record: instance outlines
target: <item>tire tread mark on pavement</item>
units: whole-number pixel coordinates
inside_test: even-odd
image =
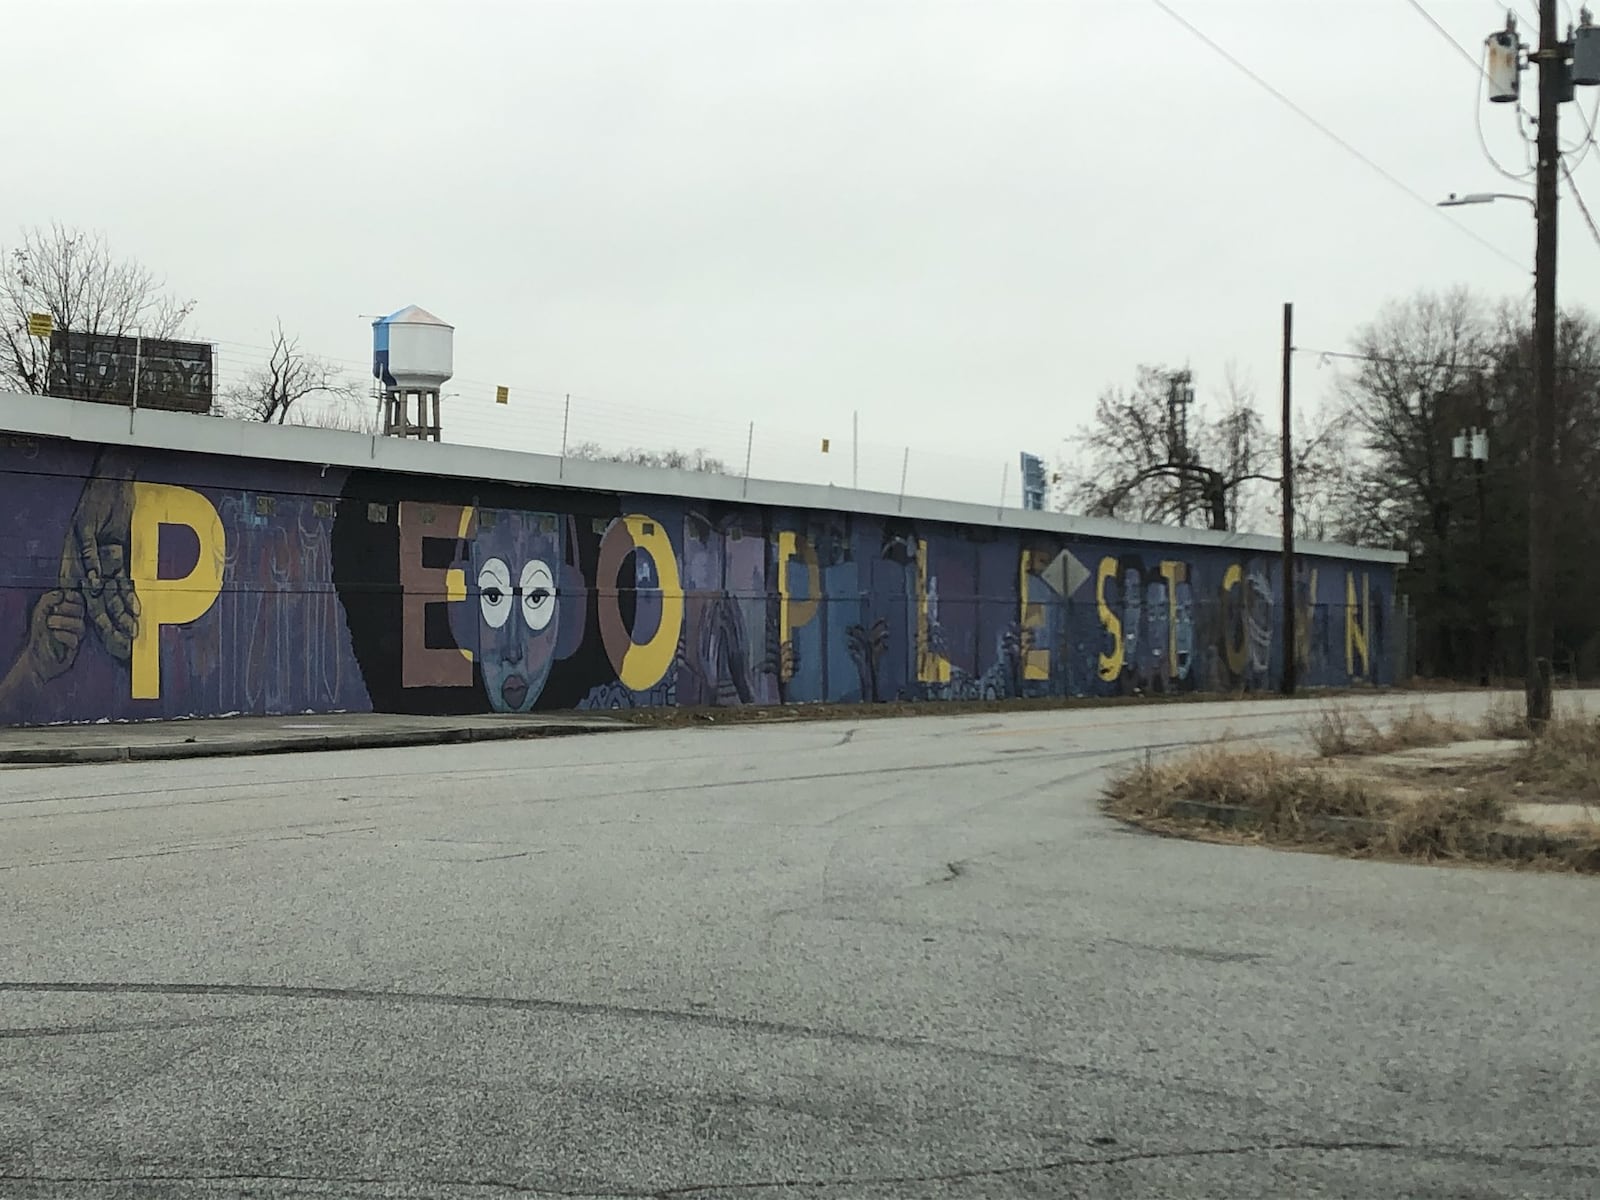
[[[1490,1156],[1466,1147],[1441,1146],[1381,1140],[1358,1140],[1340,1141],[1294,1140],[1256,1144],[1128,1152],[1116,1155],[1059,1157],[1035,1163],[909,1176],[859,1176],[835,1179],[797,1179],[683,1185],[644,1194],[639,1200],[667,1200],[719,1192],[749,1192],[783,1189],[821,1189],[896,1186],[905,1184],[962,1182],[1140,1162],[1293,1152],[1312,1153],[1362,1152],[1412,1154],[1478,1161]],[[1503,1147],[1504,1152],[1597,1148],[1600,1142],[1546,1143]]]
[[[696,792],[709,789],[884,775],[898,775],[942,770],[993,766],[993,757],[978,759],[907,764],[886,767],[726,780],[651,787],[604,793],[606,798],[678,792]],[[1191,744],[1187,741],[1156,745],[1123,747],[1093,751],[1047,752],[1019,760],[1101,756],[1177,748]],[[240,795],[135,806],[141,811],[197,805],[237,803],[261,800],[260,796]],[[187,789],[151,789],[147,791],[15,801],[0,801],[0,805],[55,803],[76,799],[122,798],[135,795],[166,794]],[[126,811],[129,806],[115,805],[110,807],[75,809],[66,814],[74,817]],[[64,813],[52,811],[41,813],[6,814],[2,820],[59,819]],[[576,796],[555,796],[547,798],[525,797],[514,803],[559,803],[577,800]],[[295,787],[324,782],[344,782],[341,777],[325,780],[292,780]],[[475,777],[518,774],[514,769],[474,773]],[[223,785],[212,790],[245,787],[263,787],[259,782],[246,785]],[[412,780],[425,776],[411,775],[405,777]],[[592,799],[594,794],[587,794],[583,799]],[[451,776],[458,780],[467,776]]]
[[[977,802],[962,807],[946,815],[957,817],[1025,796],[1033,796],[1057,786],[1097,774],[1106,769],[1103,765],[1073,771],[1042,781],[1032,781],[1019,789],[987,795]],[[833,775],[799,776],[766,782],[812,781],[824,778],[836,778],[870,774],[898,774],[924,770],[982,768],[993,768],[993,760],[976,760],[971,762],[945,763],[922,768],[887,768]],[[904,801],[904,795],[868,799],[822,821],[823,826],[835,825],[878,807]],[[1110,750],[1090,751],[1080,750],[1035,754],[1023,761],[1048,761],[1052,759],[1106,757],[1128,753],[1126,747]],[[698,790],[694,788],[663,788],[659,791]],[[1154,749],[1171,747],[1149,747]]]
[[[0,871],[4,871],[56,866],[112,863],[199,853],[226,853],[280,842],[322,840],[335,835],[377,833],[377,825],[358,828],[340,829],[327,832],[280,835],[267,834],[229,842],[200,842],[190,845],[169,846],[147,851],[79,858],[44,859],[12,863],[0,863]]]
[[[139,1086],[171,1070],[181,1062],[209,1049],[208,1043],[203,1041],[196,1045],[172,1049],[159,1054],[155,1063],[148,1065],[134,1065],[109,1087],[101,1089],[97,1094],[81,1096],[56,1111],[41,1131],[10,1145],[0,1142],[0,1157],[19,1157],[39,1142],[68,1130],[73,1125],[83,1122]],[[11,1178],[0,1172],[0,1180]]]
[[[994,765],[993,755],[985,758],[810,774],[701,783],[609,793],[615,797],[766,783],[797,782],[880,774],[894,774]],[[86,800],[118,800],[151,795],[172,795],[189,792],[261,791],[265,786],[259,780],[244,782],[215,782],[185,787],[163,786],[119,791],[0,800],[0,809],[41,804],[55,805]],[[1009,761],[1060,758],[1102,757],[1168,750],[1217,741],[1211,737],[1093,749],[1045,752]],[[297,787],[323,783],[365,783],[383,779],[403,779],[409,781],[430,777],[428,772],[405,772],[357,777],[342,775],[296,778],[285,782]],[[139,805],[140,810],[247,802],[264,797],[247,794]],[[431,773],[435,775],[448,774],[454,782],[512,776],[525,773],[525,766]],[[65,815],[80,816],[126,811],[126,804],[107,807],[72,809]],[[4,814],[2,820],[35,820],[61,817],[61,810],[42,813]],[[1250,738],[1271,737],[1297,731],[1298,727],[1277,727],[1251,733]],[[572,797],[553,797],[543,802],[557,803]],[[538,740],[507,744],[538,745]],[[702,756],[684,761],[704,761]]]
[[[1151,1082],[1136,1073],[1020,1053],[982,1049],[928,1039],[813,1027],[794,1023],[701,1012],[552,999],[318,986],[153,982],[21,981],[0,980],[0,993],[178,996],[324,1001],[499,1010],[574,1016],[614,1017],[690,1025],[710,1029],[918,1052],[933,1052],[1013,1067],[1024,1066],[1096,1078]],[[1239,1099],[1220,1089],[1199,1087],[1177,1081],[1161,1082],[1169,1090]]]
[[[1147,1162],[1282,1153],[1396,1153],[1472,1161],[1499,1161],[1494,1154],[1468,1147],[1381,1140],[1286,1140],[1274,1142],[1214,1147],[1184,1147],[1093,1156],[1064,1156],[1037,1162],[914,1175],[854,1176],[834,1178],[801,1178],[693,1183],[653,1189],[625,1187],[596,1191],[546,1188],[494,1179],[399,1178],[273,1173],[58,1175],[0,1173],[0,1181],[58,1184],[197,1183],[323,1183],[373,1187],[418,1186],[477,1189],[515,1195],[563,1197],[567,1200],[664,1200],[716,1193],[879,1187],[924,1183],[952,1183]],[[1518,1144],[1501,1147],[1501,1153],[1596,1149],[1600,1141]]]
[[[546,1188],[491,1179],[471,1180],[409,1176],[397,1177],[259,1172],[219,1173],[91,1175],[10,1174],[0,1170],[0,1182],[83,1185],[88,1184],[275,1184],[328,1184],[342,1187],[394,1189],[439,1188],[466,1189],[512,1195],[560,1198],[564,1200],[649,1200],[655,1193],[634,1189],[598,1191]]]
[[[95,1022],[65,1025],[20,1027],[0,1027],[0,1039],[23,1039],[49,1037],[90,1036],[135,1032],[156,1032],[242,1022],[252,1018],[242,1016],[220,1015],[194,1017],[127,1021]]]

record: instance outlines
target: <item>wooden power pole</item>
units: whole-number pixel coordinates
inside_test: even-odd
[[[1554,646],[1553,581],[1556,498],[1554,405],[1557,319],[1556,302],[1558,176],[1560,157],[1558,122],[1566,52],[1558,33],[1556,0],[1540,0],[1537,156],[1534,343],[1535,375],[1529,469],[1529,539],[1526,689],[1526,715],[1529,726],[1537,732],[1551,718]]]
[[[1285,302],[1283,309],[1281,450],[1282,574],[1282,674],[1281,689],[1284,695],[1294,695],[1297,684],[1296,591],[1295,587],[1293,472],[1291,421],[1291,399],[1293,336],[1293,304]]]

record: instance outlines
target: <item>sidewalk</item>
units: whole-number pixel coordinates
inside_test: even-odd
[[[417,716],[390,714],[325,714],[267,717],[241,717],[0,729],[0,764],[38,765],[195,758],[507,740],[622,731],[633,727],[613,718],[576,714]]]

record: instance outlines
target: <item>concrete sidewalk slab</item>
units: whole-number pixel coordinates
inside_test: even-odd
[[[1528,744],[1524,739],[1474,739],[1433,746],[1418,747],[1365,757],[1364,761],[1371,766],[1384,767],[1413,767],[1438,770],[1462,766],[1502,758],[1508,758],[1526,749]]]
[[[1600,807],[1577,802],[1567,803],[1530,802],[1511,805],[1511,811],[1516,817],[1530,824],[1559,829],[1567,829],[1576,832],[1592,832],[1600,828]]]
[[[431,716],[345,713],[294,716],[213,718],[188,720],[0,729],[0,764],[43,765],[232,756],[506,740],[625,731],[635,727],[614,718],[581,714],[492,714],[465,716]]]

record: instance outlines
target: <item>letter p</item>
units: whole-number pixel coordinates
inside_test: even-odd
[[[190,489],[170,485],[133,482],[134,501],[130,527],[130,573],[140,605],[140,618],[131,653],[131,695],[136,699],[160,698],[160,633],[162,626],[188,624],[207,613],[221,590],[227,540],[217,510],[205,496]],[[159,574],[160,529],[164,525],[183,526],[193,532],[199,544],[194,566],[182,578],[161,578]]]

